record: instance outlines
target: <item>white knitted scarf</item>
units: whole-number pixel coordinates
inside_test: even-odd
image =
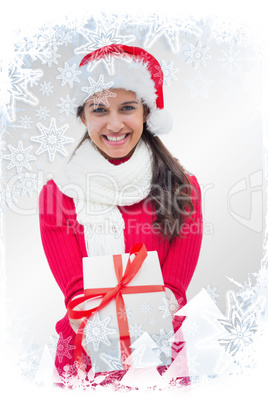
[[[71,160],[64,164],[60,172],[54,180],[61,192],[70,197],[74,200],[78,222],[84,226],[85,239],[88,253],[89,256],[120,254],[125,252],[124,231],[124,221],[122,215],[117,206],[123,206],[132,205],[146,198],[150,191],[152,175],[152,165],[151,152],[143,140],[139,141],[130,159],[119,165],[114,165],[102,156],[94,144],[87,140],[82,143]]]

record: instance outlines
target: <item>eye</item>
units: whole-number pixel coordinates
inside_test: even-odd
[[[133,110],[136,108],[130,105],[126,105],[128,106],[125,106],[121,109],[123,110],[130,111],[128,110]]]
[[[105,111],[107,110],[102,107],[98,107],[94,109],[93,108],[93,113],[100,113],[107,112]]]

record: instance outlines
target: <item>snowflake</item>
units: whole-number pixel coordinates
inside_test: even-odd
[[[51,67],[52,63],[57,64],[58,64],[57,58],[61,57],[60,55],[56,53],[58,49],[57,47],[52,47],[50,46],[44,51],[43,56],[44,58],[42,63],[44,64],[48,64],[49,67]]]
[[[38,192],[37,185],[36,174],[31,175],[27,173],[26,172],[24,177],[20,177],[19,180],[22,182],[16,187],[22,189],[21,194],[22,195],[24,195],[26,192],[31,197],[34,191],[37,192]]]
[[[153,317],[149,319],[150,326],[151,325],[155,325],[156,324],[156,320],[155,317]]]
[[[205,289],[214,302],[217,303],[217,299],[219,296],[218,292],[217,294],[216,292],[217,288],[212,288],[211,285],[207,285],[207,287]]]
[[[11,172],[7,172],[6,177],[8,181],[12,179],[13,178],[15,178],[15,182],[16,180],[16,174],[15,173],[10,171]]]
[[[15,166],[17,170],[17,173],[21,173],[23,167],[24,167],[29,170],[33,169],[32,168],[29,164],[28,162],[31,160],[35,160],[36,158],[35,156],[29,155],[29,153],[32,148],[32,146],[30,146],[25,149],[23,148],[22,141],[18,141],[18,146],[19,147],[15,148],[11,145],[8,145],[9,150],[11,151],[11,155],[4,155],[4,159],[7,159],[11,161],[9,165],[8,164],[7,169],[10,169]]]
[[[20,353],[18,357],[19,361],[19,366],[23,377],[29,380],[33,380],[39,365],[39,359],[40,361],[39,352],[40,350],[38,346],[39,345],[33,344],[29,346],[29,348]]]
[[[187,334],[193,336],[195,336],[198,332],[199,327],[200,327],[195,320],[193,320],[189,317],[187,317],[183,324],[183,331]]]
[[[24,129],[31,128],[32,120],[31,122],[31,117],[29,117],[25,115],[25,116],[20,118],[19,122],[20,126],[24,128]]]
[[[53,359],[54,360],[55,360],[57,351],[57,345],[59,337],[54,335],[53,335],[49,338],[51,341],[52,342],[48,344],[48,348],[50,352]]]
[[[65,365],[63,368],[63,369],[60,374],[60,378],[61,386],[67,389],[73,389],[74,387],[74,378],[75,378],[77,373],[76,370],[76,366],[74,365]]]
[[[69,378],[77,375],[77,367],[76,363],[75,363],[71,365],[69,364],[68,364],[63,367],[63,372],[65,373],[69,373],[67,374]]]
[[[19,195],[19,193],[15,191],[15,186],[12,187],[12,188],[6,183],[5,183],[3,188],[0,187],[0,208],[4,213],[7,209],[7,207],[11,207],[13,203],[16,203],[17,201],[18,200],[14,197],[17,195]]]
[[[92,382],[87,380],[86,375],[84,369],[79,367],[76,362],[72,365],[65,365],[63,368],[62,372],[60,373],[61,383],[65,388],[73,389],[77,389],[78,388],[87,390],[92,387]]]
[[[0,108],[7,117],[10,122],[14,122],[16,118],[15,113],[15,101],[17,100],[22,101],[29,104],[33,106],[37,105],[38,99],[29,91],[27,87],[30,81],[34,78],[40,78],[43,74],[42,70],[19,69],[15,66],[8,66],[1,62],[0,67]]]
[[[232,47],[230,47],[229,52],[221,51],[223,56],[224,57],[218,58],[218,61],[220,61],[224,64],[222,64],[222,68],[226,69],[230,72],[237,68],[239,62],[240,64],[241,60],[238,56],[238,52],[234,52]]]
[[[52,65],[52,63],[58,64],[57,58],[62,57],[56,53],[58,49],[59,41],[56,30],[50,26],[50,27],[41,28],[36,35],[28,38],[25,38],[16,43],[16,54],[20,56],[22,60],[25,59],[25,56],[29,56],[33,62],[39,58],[42,64],[47,64],[50,68]]]
[[[113,84],[113,81],[110,82],[106,84],[104,84],[104,77],[102,73],[97,83],[95,80],[90,77],[88,78],[90,86],[88,87],[82,87],[81,89],[82,91],[87,93],[87,95],[84,101],[85,103],[88,98],[93,97],[94,105],[94,107],[98,106],[99,104],[103,102],[108,108],[109,104],[109,101],[108,103],[107,97],[115,97],[116,95],[108,90]]]
[[[212,38],[216,40],[216,42],[221,43],[228,43],[233,42],[239,45],[244,45],[246,40],[244,27],[236,22],[229,20],[230,19],[225,20],[214,18],[216,19],[211,20],[211,28]]]
[[[148,302],[147,304],[146,302],[142,304],[140,308],[142,312],[142,313],[146,314],[150,313],[151,309],[152,311],[152,307]]]
[[[231,290],[227,294],[227,319],[218,319],[219,323],[225,328],[228,333],[224,338],[219,339],[220,345],[224,346],[227,352],[234,356],[239,350],[243,350],[247,346],[253,342],[253,337],[257,330],[257,320],[259,315],[263,309],[263,300],[259,299],[253,302],[244,312],[235,295]]]
[[[129,329],[129,333],[131,338],[133,338],[138,339],[144,332],[143,328],[142,330],[142,325],[140,325],[137,323],[133,324],[135,325],[130,324]]]
[[[30,87],[37,86],[40,79],[43,75],[43,70],[39,69],[37,70],[25,69],[27,70],[23,70],[24,76],[28,83],[29,83]]]
[[[61,29],[57,34],[58,45],[63,45],[67,46],[70,43],[72,43],[72,34],[69,30],[65,30]]]
[[[163,302],[164,300],[164,305],[160,306],[159,305],[159,309],[164,311],[162,318],[165,318],[170,316],[174,317],[173,316],[176,312],[178,309],[178,302],[173,293],[171,293],[170,298],[169,300],[167,297],[162,298]]]
[[[258,272],[259,273],[253,273],[253,277],[254,275],[256,278],[256,283],[259,288],[263,286],[265,288],[267,288],[268,286],[268,271],[267,267],[263,266],[262,266]]]
[[[202,30],[197,26],[197,22],[191,17],[182,17],[175,20],[178,25],[180,26],[180,32],[187,34],[189,34],[195,36],[201,36],[202,32]]]
[[[51,47],[55,46],[55,38],[56,40],[55,34],[56,32],[54,27],[50,24],[45,24],[47,25],[42,26],[38,33],[38,38],[40,42],[44,43],[45,46]]]
[[[102,353],[100,354],[100,358],[106,363],[110,370],[122,370],[123,368],[120,348],[117,348],[116,350],[116,354],[112,351],[107,351],[107,353]]]
[[[58,117],[58,121],[61,125],[62,124],[66,122],[66,117],[65,117],[62,115]]]
[[[74,103],[76,99],[74,98],[72,99],[71,100],[69,95],[67,95],[66,99],[60,98],[61,102],[61,104],[56,105],[61,108],[60,113],[65,113],[66,117],[68,117],[70,113],[75,114],[75,112],[74,108],[78,106]]]
[[[231,282],[237,285],[237,286],[242,289],[237,293],[238,298],[243,301],[244,304],[250,303],[252,299],[257,297],[256,288],[256,287],[252,285],[250,278],[249,276],[248,278],[248,282],[245,282],[243,286],[241,283],[240,283],[231,278],[227,277]]]
[[[126,307],[124,308],[120,308],[117,314],[118,314],[119,319],[123,319],[124,321],[131,318],[131,317],[133,313],[130,307]]]
[[[172,378],[169,382],[169,388],[173,389],[176,388],[180,387],[180,378]]]
[[[67,337],[69,338],[64,339],[62,333],[60,333],[57,342],[56,356],[61,364],[64,356],[70,359],[72,358],[70,351],[75,349],[75,345],[70,344],[71,340],[72,340],[72,336]]]
[[[109,382],[113,382],[112,375],[107,376],[106,374],[104,375],[101,373],[95,375],[95,372],[93,368],[86,372],[86,366],[83,362],[79,362],[75,361],[72,365],[68,364],[64,366],[60,373],[61,383],[65,388],[74,389],[88,390],[92,389],[93,390],[97,388],[100,383],[102,387],[103,385],[102,383],[107,377]]]
[[[172,315],[171,314],[170,312],[168,299],[165,297],[161,299],[164,301],[164,305],[160,306],[159,305],[159,309],[164,311],[162,318],[165,318]]]
[[[166,16],[154,15],[149,18],[150,25],[149,26],[149,30],[145,38],[144,45],[145,47],[150,48],[159,38],[164,36],[166,38],[171,50],[175,53],[177,53],[179,49],[179,36],[181,31],[190,32],[195,35],[199,36],[201,32],[194,22],[189,20],[179,19],[173,20]]]
[[[195,69],[196,68],[200,65],[205,66],[206,66],[205,60],[211,57],[211,56],[205,54],[208,50],[209,48],[207,47],[201,48],[201,44],[199,42],[197,46],[193,46],[192,44],[189,44],[191,50],[184,53],[191,57],[187,60],[188,65],[189,63],[193,63]]]
[[[83,35],[87,42],[86,44],[74,50],[75,54],[86,54],[94,50],[96,50],[108,45],[113,44],[119,44],[124,43],[125,45],[130,42],[136,39],[134,35],[124,35],[122,36],[118,34],[118,28],[114,28],[114,24],[112,27],[105,27],[100,23],[94,31],[89,30],[85,28],[80,28],[79,33]],[[110,74],[112,73],[112,63],[111,59],[109,55],[105,56],[103,60],[107,69]],[[91,63],[91,71],[98,62]]]
[[[172,21],[168,18],[164,16],[154,16],[148,32],[145,38],[144,45],[145,47],[150,48],[160,37],[165,36],[171,49],[174,53],[178,52],[179,48],[179,43],[178,39],[179,35],[179,27]]]
[[[5,146],[6,142],[0,137],[0,151],[5,151],[6,150]]]
[[[63,68],[58,67],[58,70],[62,73],[55,78],[59,79],[63,79],[62,80],[61,86],[63,86],[67,83],[69,84],[70,88],[73,88],[73,83],[76,82],[80,82],[80,81],[77,77],[77,76],[82,73],[79,71],[75,71],[76,65],[77,64],[73,64],[70,68],[69,63],[65,62],[65,67]]]
[[[51,162],[54,160],[55,154],[57,151],[66,157],[68,155],[67,151],[64,149],[63,145],[68,143],[72,143],[75,139],[66,137],[63,135],[69,126],[67,124],[59,128],[56,127],[56,123],[55,118],[52,118],[50,124],[49,128],[44,127],[41,123],[38,123],[37,126],[41,133],[41,135],[36,137],[31,137],[31,140],[42,144],[36,152],[37,155],[47,151],[49,154],[49,159]]]
[[[163,352],[167,357],[170,357],[171,355],[171,348],[174,336],[174,335],[173,331],[170,331],[167,335],[163,329],[160,329],[160,335],[152,335],[152,337],[155,341],[158,347],[159,351],[159,353]]]
[[[53,87],[49,81],[48,84],[45,80],[43,84],[40,84],[40,89],[39,89],[42,93],[42,95],[46,95],[49,96],[49,94],[53,92]]]
[[[38,120],[46,120],[49,116],[50,111],[46,108],[48,107],[43,107],[39,106],[41,107],[37,110],[36,116],[40,119]]]
[[[252,371],[256,366],[256,351],[254,345],[255,344],[249,344],[242,349],[238,350],[235,356],[234,362],[237,366],[237,374],[247,374],[247,372],[252,372]]]
[[[87,68],[89,72],[93,70],[98,63],[103,62],[106,69],[111,76],[114,72],[114,59],[111,54],[106,52],[106,45],[123,43],[125,44],[135,39],[135,35],[125,35],[122,37],[117,35],[118,27],[116,30],[114,27],[105,29],[102,25],[100,28],[97,28],[97,35],[96,33],[83,28],[81,31],[82,34],[87,37],[89,41],[95,40],[96,43],[88,44],[77,49],[76,50],[77,53],[88,53],[88,50],[82,50],[88,47],[92,50],[97,50],[97,59],[89,63]],[[120,58],[120,54],[117,47],[116,52],[117,52],[116,56]],[[123,42],[121,40],[123,37]]]
[[[112,345],[107,337],[107,335],[108,335],[116,333],[115,329],[108,328],[107,326],[111,319],[110,317],[105,318],[104,320],[100,321],[98,313],[95,313],[92,319],[88,320],[84,331],[85,335],[85,344],[87,344],[91,342],[93,343],[94,351],[98,351],[101,342],[108,346]]]
[[[191,355],[188,351],[187,356],[187,363],[186,363],[188,367],[190,375],[197,374],[198,374],[198,372],[197,367],[200,366],[200,363],[196,361],[196,360],[198,356],[196,355]]]
[[[29,138],[29,134],[25,132],[21,134],[21,136],[22,140],[27,141]]]
[[[176,74],[174,73],[180,70],[178,69],[173,69],[174,62],[170,62],[168,65],[164,59],[161,64],[161,69],[159,66],[155,66],[158,71],[158,73],[155,73],[154,76],[155,77],[157,78],[158,76],[159,84],[161,84],[164,82],[165,85],[170,85],[171,79],[176,80],[177,80],[177,77],[173,74]],[[163,79],[162,76],[162,71],[163,73]]]
[[[40,161],[36,161],[35,164],[36,169],[37,171],[41,171],[44,170],[44,166]]]
[[[37,36],[32,36],[29,38],[23,38],[22,40],[18,40],[15,44],[15,49],[16,55],[18,55],[22,60],[26,57],[24,56],[29,56],[32,61],[36,61],[38,59],[42,61],[43,63],[44,59],[43,54],[45,50],[44,49],[46,45],[46,43],[42,42],[38,36],[36,35]]]

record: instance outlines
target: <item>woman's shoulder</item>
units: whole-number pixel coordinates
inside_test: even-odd
[[[49,207],[54,210],[61,206],[64,210],[73,213],[74,211],[74,206],[73,199],[63,193],[59,188],[53,179],[49,179],[43,186],[39,194],[39,211],[43,211]]]
[[[44,184],[41,190],[39,195],[39,199],[41,199],[46,196],[51,196],[56,197],[59,195],[63,195],[59,189],[57,185],[53,179],[50,179]]]
[[[190,184],[192,201],[195,200],[200,200],[202,196],[201,189],[199,182],[199,181],[196,176],[197,175],[190,174],[192,173],[187,173],[186,175],[188,180]]]
[[[200,186],[199,181],[196,176],[196,175],[189,173],[187,173],[186,176],[189,181],[190,185],[194,186],[195,187],[199,190],[200,190]]]

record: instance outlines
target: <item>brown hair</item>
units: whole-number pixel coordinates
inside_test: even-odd
[[[156,218],[153,223],[153,227],[158,228],[164,239],[167,238],[172,241],[175,236],[180,236],[180,232],[185,219],[189,218],[193,214],[194,208],[191,198],[192,187],[187,176],[187,172],[176,158],[172,156],[160,139],[152,134],[144,123],[142,138],[152,151],[152,157],[153,157],[151,190],[146,200],[151,203],[155,211]],[[90,137],[87,131],[86,132],[73,152],[71,158],[86,139],[91,141]],[[77,108],[77,117],[81,118],[83,116],[84,108],[82,105]]]

